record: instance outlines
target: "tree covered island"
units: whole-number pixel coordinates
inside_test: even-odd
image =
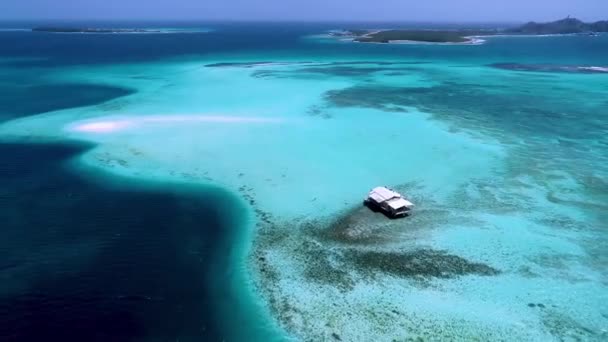
[[[402,41],[437,43],[475,43],[476,41],[472,36],[481,36],[494,34],[493,32],[474,30],[383,30],[379,31],[374,31],[359,35],[353,38],[354,41],[366,43],[386,43]]]
[[[540,35],[563,34],[585,34],[594,35],[598,33],[608,32],[608,21],[600,21],[592,23],[586,23],[574,18],[567,17],[561,20],[545,23],[530,22],[517,27],[502,29],[463,29],[443,30],[399,29],[375,30],[353,29],[331,32],[330,35],[337,38],[350,39],[357,42],[370,43],[413,42],[429,43],[452,44],[470,44],[479,42],[479,37],[498,35]]]

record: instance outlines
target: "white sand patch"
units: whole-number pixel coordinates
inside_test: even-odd
[[[131,129],[136,129],[144,125],[160,125],[172,123],[182,124],[203,123],[223,123],[227,124],[250,123],[277,123],[283,120],[276,118],[252,117],[239,117],[224,115],[215,115],[195,114],[193,115],[161,115],[139,116],[127,118],[101,120],[90,120],[83,122],[77,122],[69,125],[67,129],[75,132],[92,133],[107,133]]]

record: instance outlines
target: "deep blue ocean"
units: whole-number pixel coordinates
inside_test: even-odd
[[[1,241],[0,245],[2,289],[0,293],[0,340],[31,341],[49,340],[68,341],[124,341],[146,339],[165,341],[203,339],[220,340],[221,336],[214,326],[211,306],[204,290],[207,286],[204,264],[212,259],[213,249],[221,243],[222,235],[227,233],[220,211],[213,204],[179,191],[143,189],[122,185],[120,189],[108,190],[85,181],[76,174],[65,169],[63,162],[88,148],[74,143],[57,145],[1,145],[0,178],[2,183],[0,199]]]

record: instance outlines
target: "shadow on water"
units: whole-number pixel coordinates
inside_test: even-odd
[[[0,144],[0,285],[0,341],[38,341],[50,339],[60,341],[190,341],[198,340],[219,341],[225,339],[215,314],[218,293],[208,284],[218,284],[220,275],[210,273],[227,260],[214,257],[233,241],[225,215],[226,204],[233,200],[219,190],[187,191],[168,187],[126,184],[122,187],[102,187],[86,180],[65,168],[65,161],[89,148],[78,144],[44,145]]]

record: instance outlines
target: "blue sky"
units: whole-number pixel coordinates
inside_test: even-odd
[[[194,20],[198,19],[267,20],[376,20],[427,21],[507,21],[552,20],[570,15],[586,20],[608,19],[608,0],[416,0],[238,0],[0,0],[0,19],[172,19]]]

